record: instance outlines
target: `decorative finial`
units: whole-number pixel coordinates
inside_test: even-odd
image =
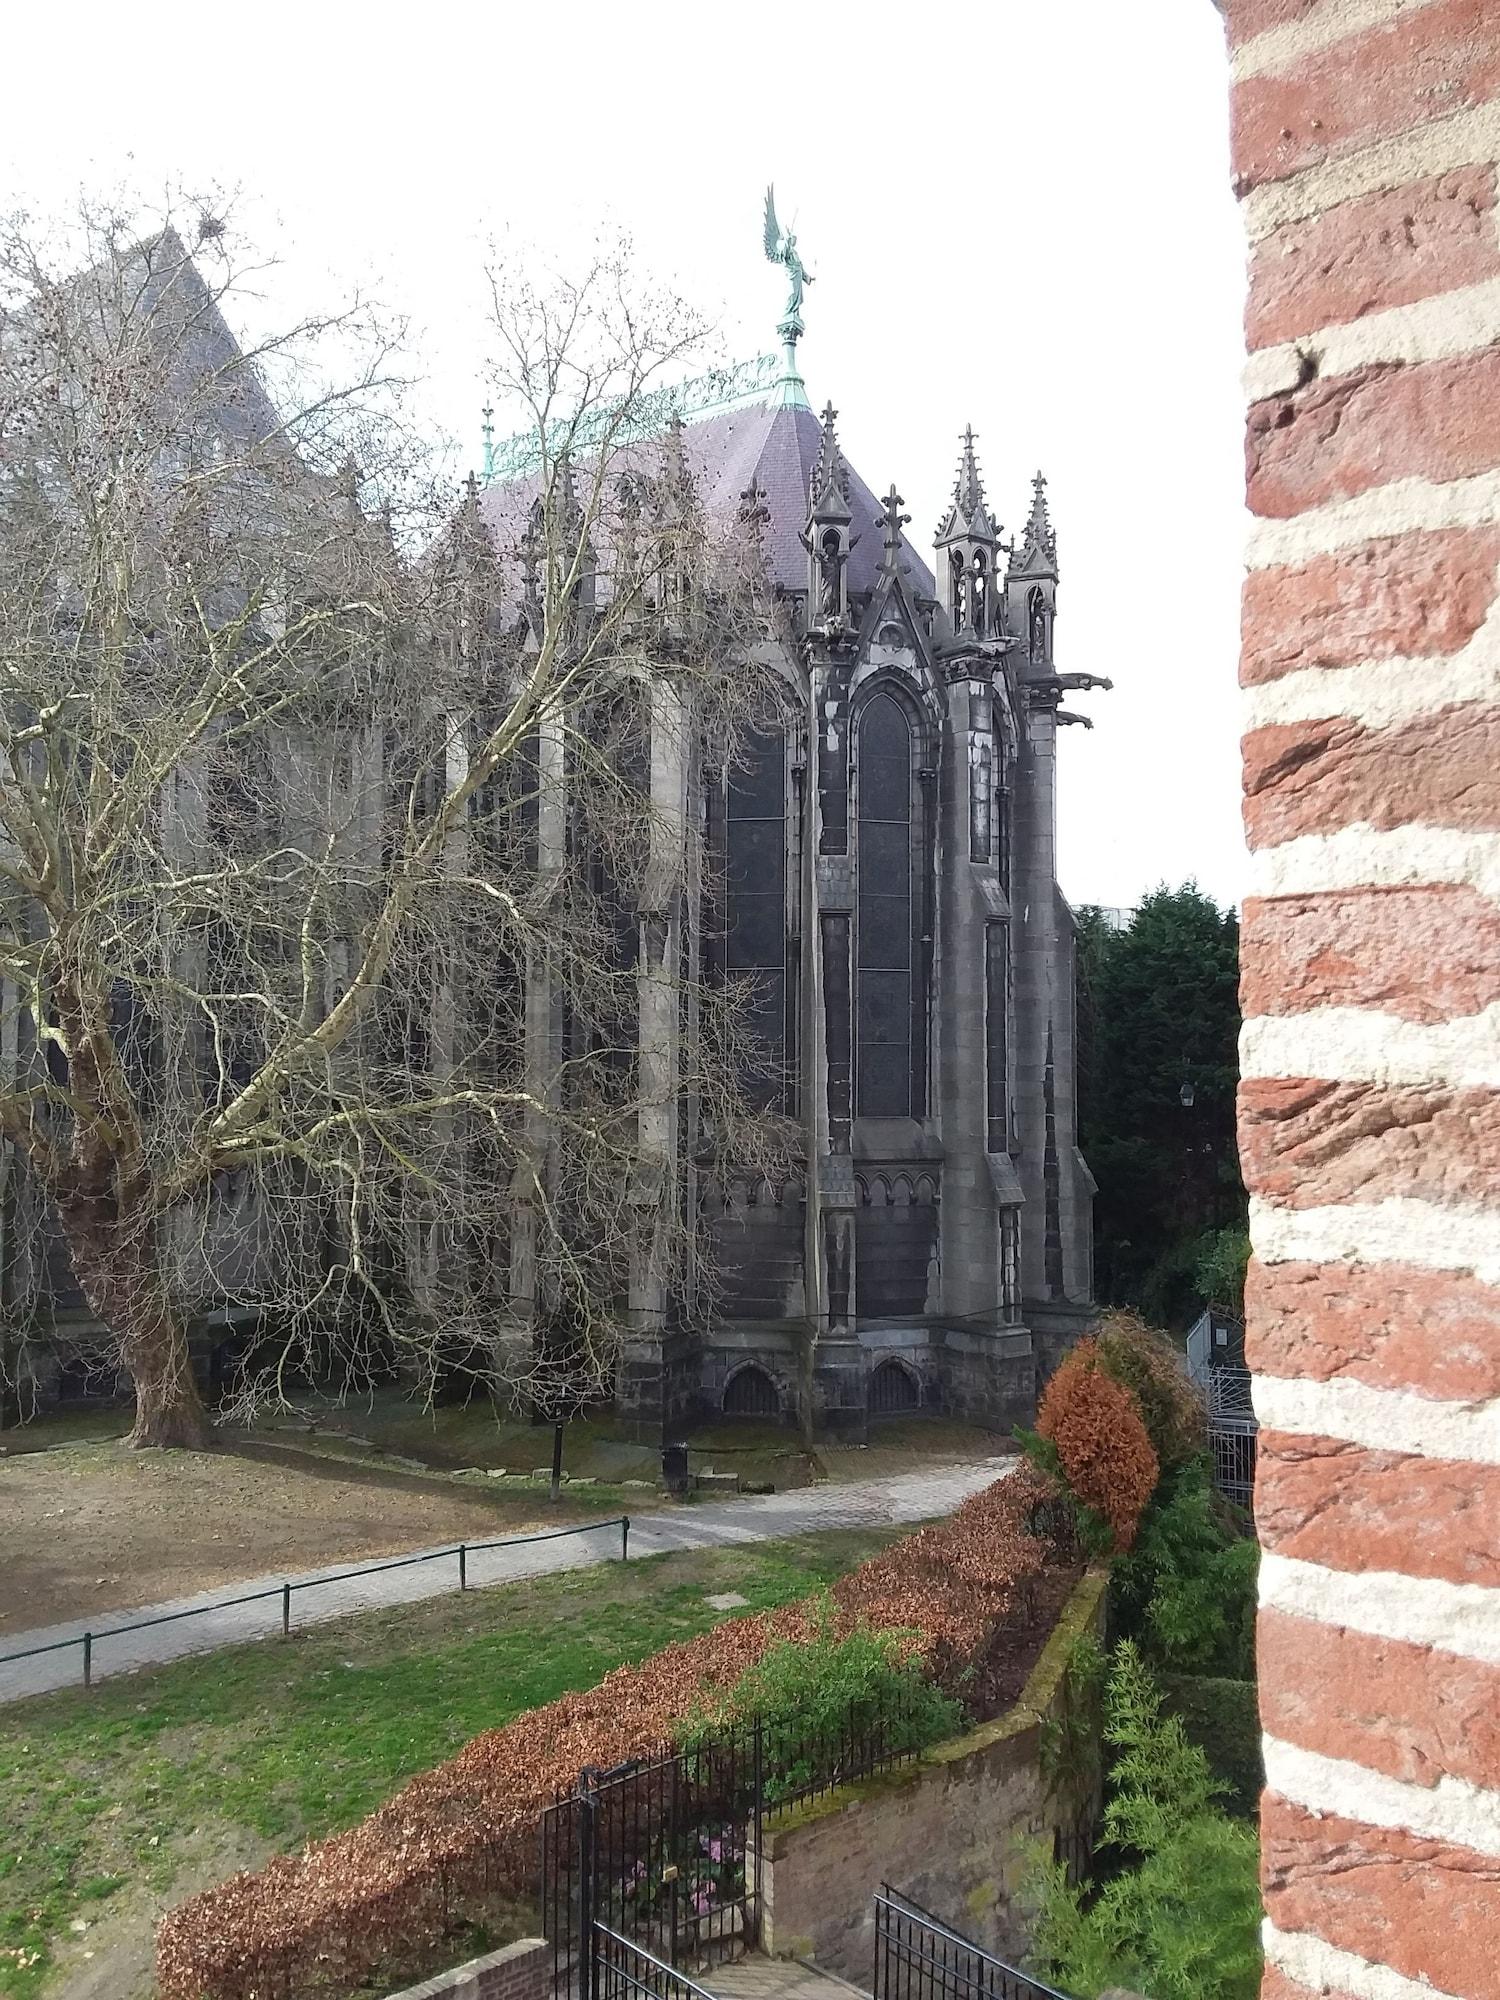
[[[494,478],[494,446],[493,407],[487,403],[482,410],[482,461],[484,482],[488,484]]]
[[[910,521],[909,515],[901,511],[903,501],[893,482],[884,501],[882,512],[877,521],[883,532],[883,544],[885,553],[884,568],[895,570],[902,546],[902,527]]]
[[[1046,480],[1039,470],[1033,480],[1033,501],[1023,532],[1020,547],[1012,562],[1013,569],[1024,571],[1055,571],[1057,550],[1055,532],[1051,524],[1046,495]]]
[[[475,474],[471,469],[465,479],[464,511],[468,513],[477,513],[478,504],[479,484]]]
[[[837,410],[829,402],[822,412],[819,451],[809,483],[809,508],[812,515],[840,514],[847,520],[849,493],[848,476],[836,435]]]
[[[798,252],[794,230],[782,230],[776,214],[773,184],[766,191],[764,217],[764,246],[767,260],[786,268],[790,285],[787,303],[777,329],[783,344],[782,400],[784,404],[809,407],[797,365],[796,344],[804,331],[802,312],[805,286],[815,281]]]
[[[965,515],[972,518],[984,507],[984,498],[975,451],[975,435],[971,426],[966,426],[962,439],[963,447],[954,498]]]
[[[1033,501],[1025,532],[1026,541],[1033,543],[1049,557],[1055,557],[1056,550],[1055,534],[1051,524],[1046,494],[1046,479],[1039,469],[1033,479]]]

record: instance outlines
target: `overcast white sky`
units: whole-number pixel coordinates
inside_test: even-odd
[[[1210,0],[980,0],[972,6],[831,6],[573,0],[569,6],[266,4],[229,8],[84,3],[80,8],[11,10],[0,197],[60,201],[81,183],[226,182],[252,198],[258,236],[286,243],[290,278],[324,303],[331,283],[377,273],[384,298],[415,316],[433,422],[480,445],[483,245],[506,232],[568,250],[603,220],[628,227],[644,260],[722,318],[729,351],[745,357],[772,347],[785,284],[762,259],[760,209],[768,179],[813,271],[801,365],[814,405],[834,401],[848,454],[877,493],[896,480],[924,552],[952,481],[962,425],[974,424],[991,499],[1008,531],[1023,519],[1036,466],[1048,472],[1061,562],[1059,662],[1112,677],[1115,691],[1078,698],[1097,724],[1062,735],[1059,875],[1070,899],[1127,906],[1157,882],[1194,878],[1224,901],[1243,891],[1235,684],[1242,497],[1240,390],[1243,248],[1228,182],[1225,60],[1220,19]]]

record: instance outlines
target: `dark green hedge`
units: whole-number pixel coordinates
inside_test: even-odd
[[[1180,1716],[1189,1739],[1203,1748],[1214,1774],[1233,1789],[1223,1803],[1232,1813],[1255,1816],[1264,1777],[1256,1685],[1253,1681],[1157,1672],[1169,1712]]]

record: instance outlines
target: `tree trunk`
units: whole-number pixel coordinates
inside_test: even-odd
[[[78,1283],[92,1311],[105,1326],[134,1385],[137,1417],[127,1442],[133,1447],[207,1449],[212,1443],[211,1426],[193,1374],[185,1325],[169,1298],[157,1262],[155,1225],[117,1212],[100,1214],[105,1203],[83,1199],[58,1203]]]

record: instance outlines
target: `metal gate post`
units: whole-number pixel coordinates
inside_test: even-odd
[[[763,1781],[763,1720],[757,1715],[753,1728],[753,1793],[751,1825],[755,1854],[751,1929],[752,1935],[748,1941],[757,1944],[760,1940],[763,1885],[762,1871],[764,1786]]]
[[[670,1893],[669,1904],[669,1942],[665,1958],[674,1969],[678,1968],[679,1952],[678,1940],[679,1936],[679,1780],[685,1752],[678,1752],[671,1761],[667,1849]]]
[[[597,1852],[596,1797],[591,1769],[580,1773],[577,1789],[579,1890],[578,1976],[580,2000],[597,2000],[598,1985],[594,1935],[595,1915],[595,1873]]]

